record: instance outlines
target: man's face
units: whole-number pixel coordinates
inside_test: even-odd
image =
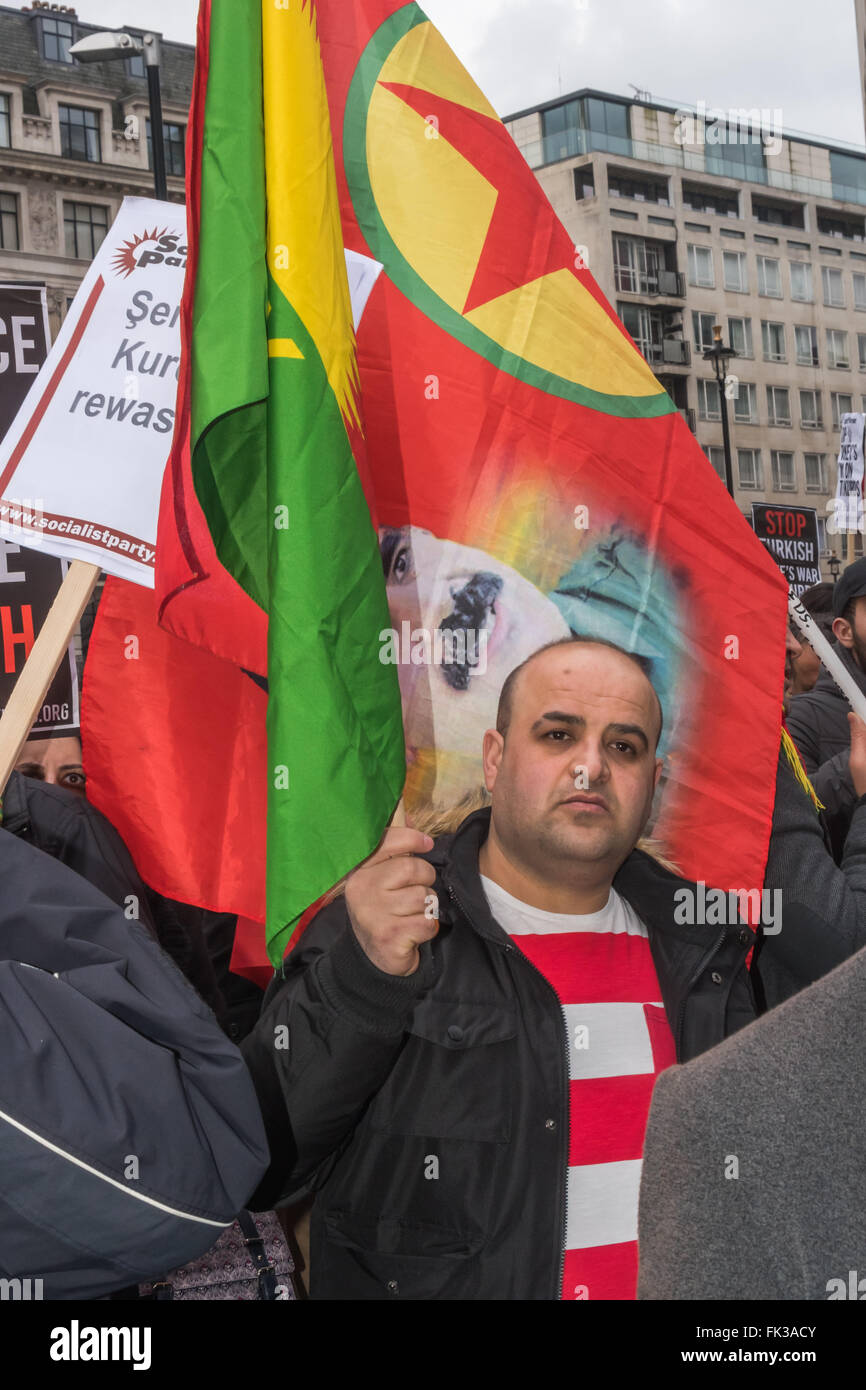
[[[15,770],[26,776],[64,787],[84,795],[85,791],[85,779],[82,763],[81,743],[77,737],[70,736],[54,739],[28,739],[23,746]]]
[[[654,752],[659,732],[658,706],[650,683],[632,660],[604,646],[576,644],[547,651],[532,661],[516,680],[510,725],[504,738],[493,729],[484,734],[485,782],[492,795],[492,824],[506,854],[538,872],[557,873],[557,868],[580,860],[606,864],[612,876],[634,847],[648,819],[654,790],[663,765]]]
[[[860,596],[854,602],[853,623],[843,618],[836,618],[833,623],[833,632],[840,643],[851,651],[854,661],[862,670],[866,671],[866,596]]]
[[[794,632],[790,620],[786,629],[785,648],[784,691],[784,699],[787,700],[793,692],[795,676],[795,660],[800,657],[803,647]]]

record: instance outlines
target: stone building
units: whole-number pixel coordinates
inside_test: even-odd
[[[862,148],[785,131],[778,111],[712,112],[586,89],[505,118],[505,123],[612,305],[682,412],[720,476],[724,477],[720,400],[711,364],[702,359],[716,322],[738,354],[728,369],[737,378],[727,393],[736,502],[749,518],[753,499],[815,506],[823,551],[828,500],[834,490],[841,413],[866,409],[866,153]],[[862,554],[863,537],[855,536],[854,554]]]
[[[146,72],[140,55],[114,62],[81,64],[68,54],[72,44],[101,27],[80,23],[73,7],[37,1],[22,9],[0,6],[0,281],[46,284],[52,337],[56,332],[92,257],[126,195],[153,196]],[[160,72],[169,199],[183,202],[184,144],[194,64],[194,47],[163,41]]]

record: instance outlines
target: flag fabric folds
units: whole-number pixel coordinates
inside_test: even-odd
[[[665,780],[652,833],[685,874],[727,888],[760,886],[766,857],[778,754],[786,585],[607,301],[494,110],[416,4],[390,0],[296,0],[259,4],[202,6],[189,153],[191,262],[198,262],[184,335],[191,372],[191,454],[177,440],[165,482],[157,563],[157,608],[164,628],[262,676],[262,614],[268,619],[268,911],[274,959],[287,939],[283,925],[369,849],[399,793],[404,767],[396,688],[402,698],[407,814],[454,805],[481,786],[480,748],[506,674],[541,643],[572,633],[605,637],[643,656],[664,706]],[[354,307],[354,352],[344,248],[366,284]],[[245,827],[225,830],[225,854],[242,856]],[[392,635],[382,661],[369,642],[382,628]]]

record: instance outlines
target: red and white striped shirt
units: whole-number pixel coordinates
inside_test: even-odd
[[[630,906],[612,888],[605,908],[589,915],[554,914],[519,901],[488,878],[481,879],[493,916],[552,986],[562,1004],[567,1042],[570,1085],[570,1123],[563,1299],[632,1299],[636,1296],[638,1195],[645,1128],[655,1076],[676,1060],[673,1037],[663,1007],[646,927]]]

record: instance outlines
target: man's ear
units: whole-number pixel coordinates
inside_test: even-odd
[[[489,792],[493,791],[504,751],[504,737],[495,729],[489,729],[484,733],[482,755],[485,787]]]
[[[846,618],[839,617],[834,619],[832,626],[833,633],[839,643],[849,649],[853,647],[853,634],[850,622]]]
[[[664,760],[658,757],[655,761],[654,782],[654,789],[657,788],[664,766]]]

